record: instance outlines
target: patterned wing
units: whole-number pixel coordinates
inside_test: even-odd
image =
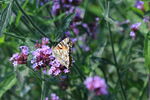
[[[72,43],[69,38],[65,38],[65,39],[60,42],[60,43],[56,45],[57,46],[52,48],[52,52],[56,59],[63,65],[67,68],[69,69],[69,67],[71,64],[71,58],[70,54],[71,54]]]

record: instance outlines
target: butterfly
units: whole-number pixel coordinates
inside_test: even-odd
[[[68,38],[66,38],[60,42],[54,47],[52,47],[52,53],[54,56],[59,62],[61,64],[67,68],[68,70],[70,66],[72,61],[71,54],[72,43],[70,39],[71,38],[66,37]]]

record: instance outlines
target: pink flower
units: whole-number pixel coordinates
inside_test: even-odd
[[[107,87],[105,80],[99,77],[99,76],[96,76],[92,77],[88,77],[84,82],[84,83],[86,86],[86,88],[90,91],[96,92],[94,93],[97,95],[103,95],[108,94]]]

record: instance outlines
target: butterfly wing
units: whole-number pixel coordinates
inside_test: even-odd
[[[72,43],[69,38],[65,38],[65,39],[60,42],[60,43],[56,45],[57,46],[52,48],[52,52],[56,59],[63,65],[67,68],[69,68],[69,67],[71,64],[71,58],[70,54],[71,54]]]

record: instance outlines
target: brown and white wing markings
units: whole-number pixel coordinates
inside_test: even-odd
[[[57,46],[52,48],[52,53],[59,62],[68,69],[69,69],[69,67],[71,64],[71,58],[70,54],[71,54],[72,43],[69,38],[65,38],[65,39],[61,41],[61,42],[56,45]]]

